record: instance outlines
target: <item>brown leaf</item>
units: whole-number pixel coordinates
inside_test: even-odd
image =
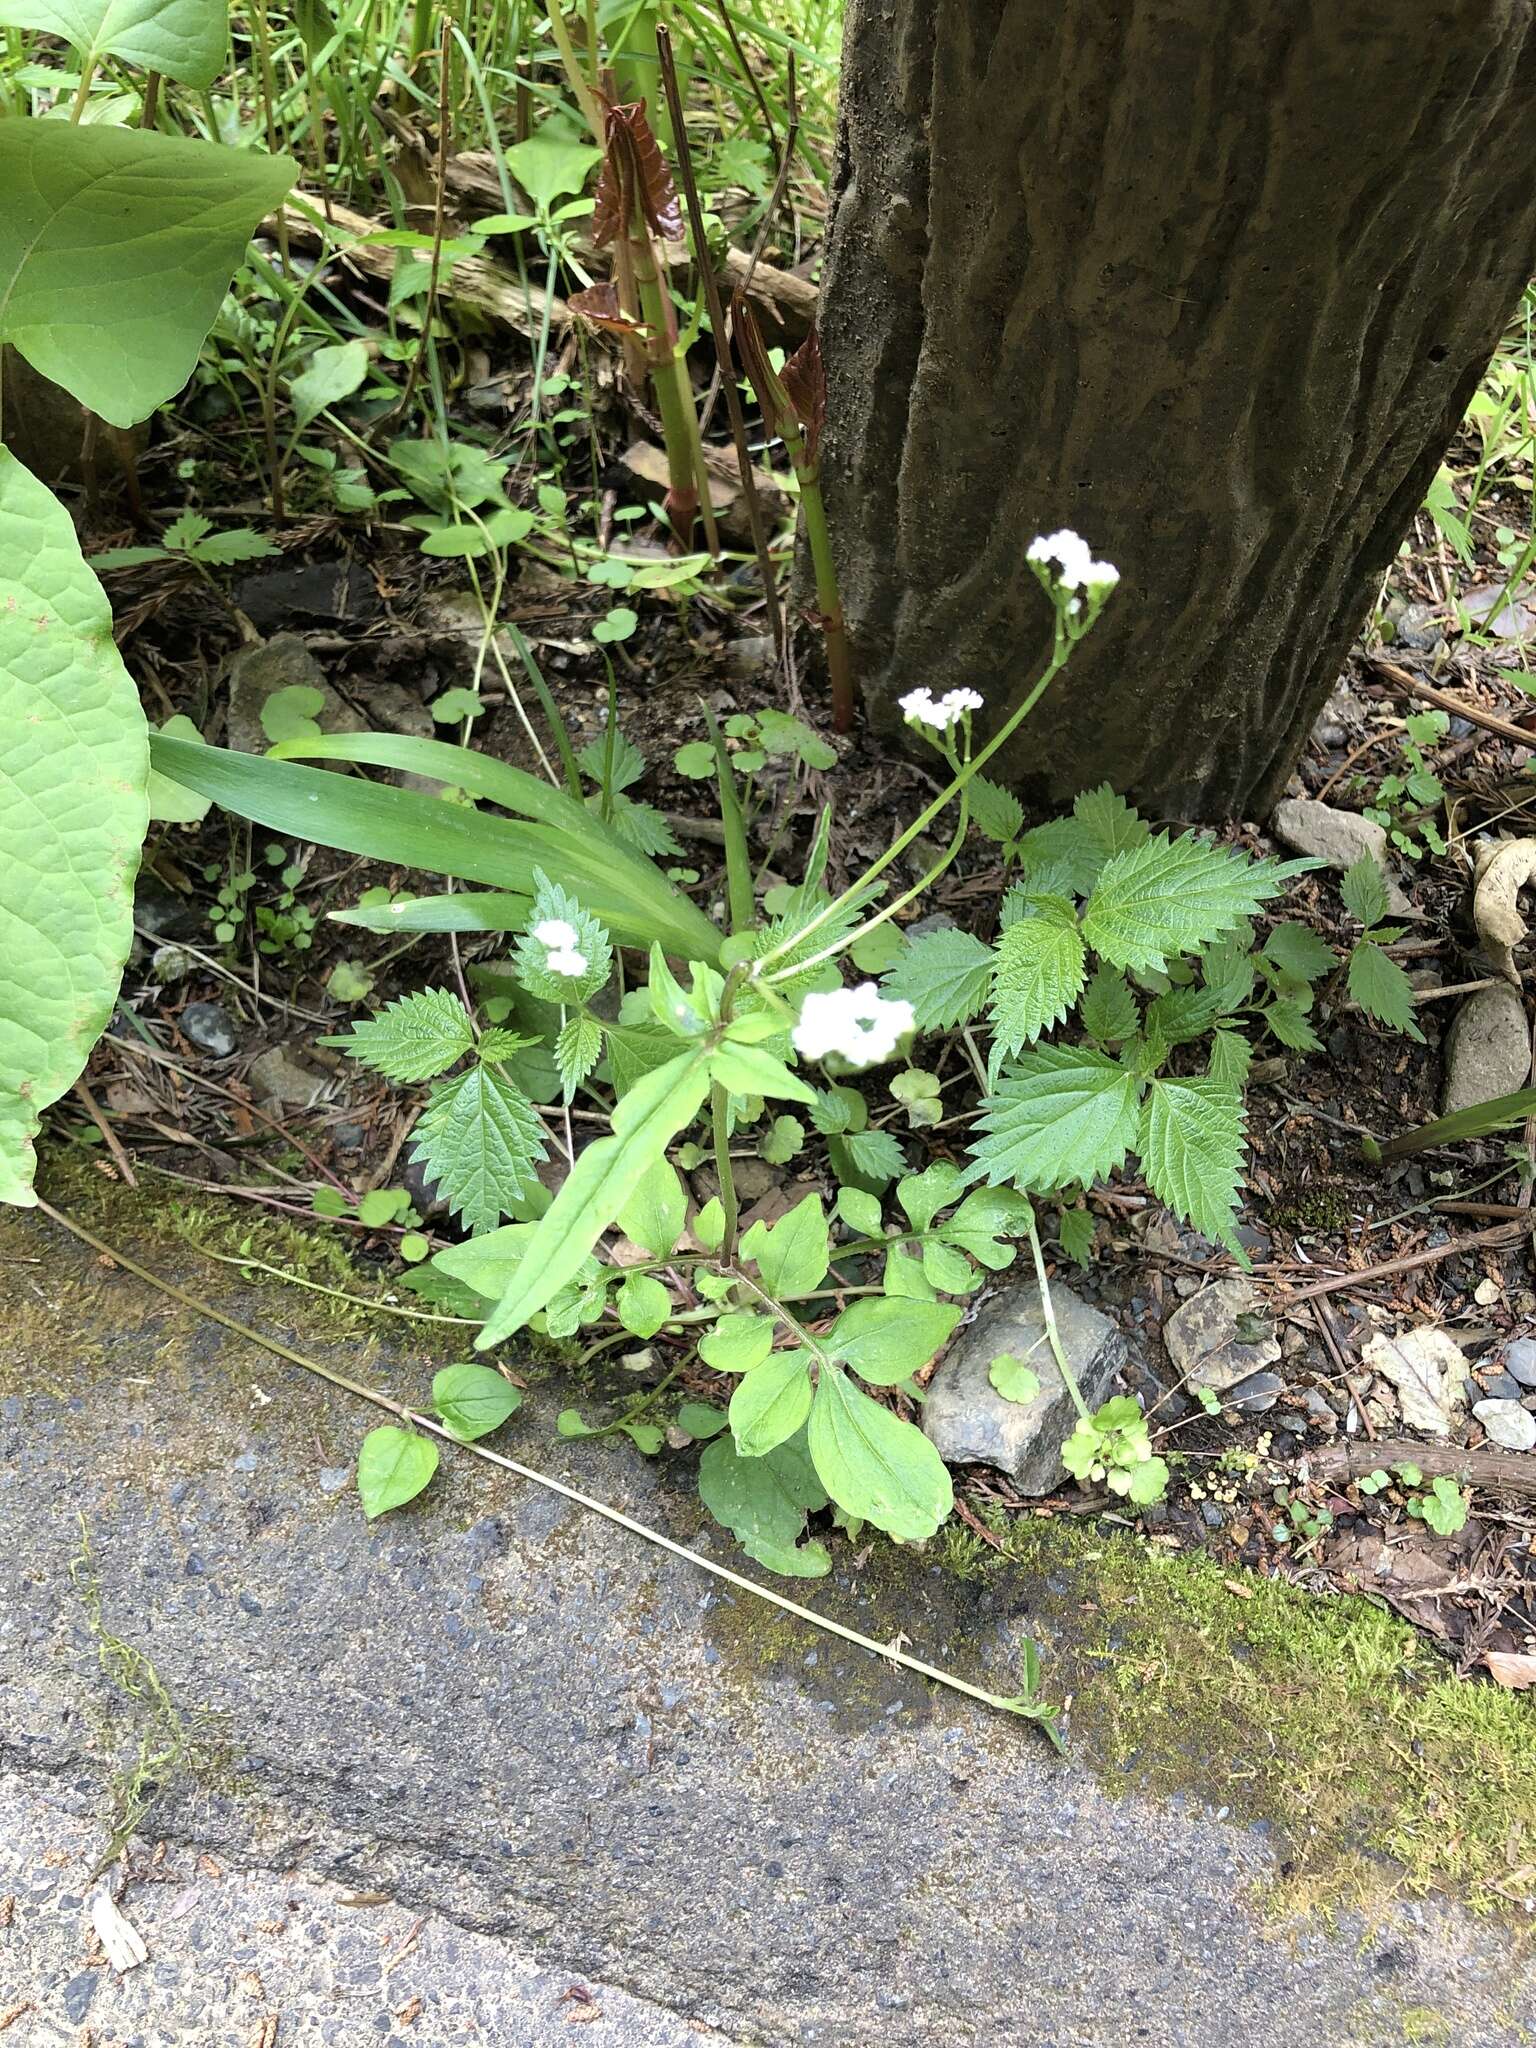
[[[731,332],[746,376],[753,388],[769,434],[774,438],[782,438],[787,395],[771,365],[754,308],[739,289],[731,296]]]
[[[1491,1651],[1485,1654],[1485,1662],[1491,1676],[1501,1685],[1511,1689],[1522,1689],[1536,1685],[1536,1655]]]
[[[780,383],[802,427],[808,457],[814,463],[826,415],[826,381],[817,328],[813,325],[804,342],[786,364],[780,376]]]
[[[594,326],[629,334],[641,333],[640,326],[625,313],[620,303],[616,283],[607,280],[571,295],[567,302],[571,310]]]
[[[680,240],[684,232],[681,212],[672,176],[647,119],[644,100],[626,104],[609,104],[606,117],[606,152],[597,190],[590,234],[597,248],[631,234],[631,212],[637,210],[646,227],[662,240]]]

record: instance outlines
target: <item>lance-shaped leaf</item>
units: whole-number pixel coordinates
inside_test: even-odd
[[[0,123],[0,340],[11,342],[32,366],[112,424],[125,428],[145,418],[184,386],[257,221],[283,198],[297,174],[291,159],[121,128],[14,119]]]
[[[647,119],[644,100],[608,106],[605,125],[606,151],[597,189],[591,227],[592,243],[600,248],[629,235],[632,225],[631,214],[637,212],[650,232],[663,240],[680,240],[684,233],[681,212],[672,176]]]
[[[85,71],[93,71],[105,56],[114,56],[197,89],[210,86],[224,66],[228,43],[228,0],[0,0],[0,26],[23,28],[57,35],[75,47]]]
[[[148,819],[148,734],[138,695],[114,644],[109,601],[82,557],[69,513],[8,451],[0,452],[0,778],[0,1199],[29,1205],[38,1113],[72,1086],[109,1015],[132,940],[132,884]]]

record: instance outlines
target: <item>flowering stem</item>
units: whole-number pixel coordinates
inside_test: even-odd
[[[1012,735],[1065,664],[1081,633],[1070,637],[1058,609],[1054,650],[1049,664],[1023,701],[984,748],[956,774],[953,780],[879,858],[854,883],[807,924],[759,960],[754,972],[759,976],[778,959],[832,920],[845,906],[887,868],[930,825]]]
[[[1083,1398],[1077,1379],[1068,1362],[1060,1339],[1042,1253],[1033,1203],[1026,1202],[1025,1233],[1029,1241],[1040,1295],[1042,1315],[1049,1344],[1062,1379],[1082,1420],[1091,1423],[1092,1418]]]
[[[711,1117],[714,1148],[724,1222],[720,1258],[726,1264],[735,1264],[739,1208],[729,1152],[728,1125],[728,1091],[720,1082],[711,1082]]]

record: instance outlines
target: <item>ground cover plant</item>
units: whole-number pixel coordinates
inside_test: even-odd
[[[1036,707],[1073,702],[1075,651],[1137,593],[1042,501],[1025,597],[1045,657],[990,701],[938,674],[902,699],[900,745],[859,724],[820,465],[828,383],[811,311],[830,157],[836,19],[810,3],[768,19],[693,7],[308,9],[291,21],[206,5],[64,13],[6,5],[0,158],[29,199],[0,236],[6,418],[29,454],[0,452],[6,803],[0,810],[0,1194],[30,1199],[38,1122],[108,1166],[228,1190],[362,1249],[395,1311],[462,1326],[466,1357],[437,1373],[419,1411],[463,1443],[528,1427],[527,1359],[557,1345],[581,1388],[555,1430],[676,1463],[750,1560],[785,1578],[822,1577],[880,1536],[915,1544],[1026,1506],[1004,1479],[947,1468],[921,1425],[934,1360],[1004,1284],[1038,1290],[1047,1321],[1038,1349],[989,1359],[989,1385],[1022,1411],[1059,1372],[1077,1417],[1054,1476],[1063,1495],[1273,1570],[1317,1573],[1367,1529],[1512,1547],[1481,1468],[1436,1469],[1402,1446],[1387,1381],[1358,1369],[1388,1304],[1448,1323],[1489,1311],[1487,1380],[1536,1310],[1516,1263],[1531,1176],[1529,1061],[1472,1106],[1434,1117],[1443,998],[1497,981],[1459,904],[1476,842],[1529,821],[1530,307],[1512,330],[1380,603],[1333,729],[1305,759],[1296,793],[1344,800],[1382,835],[1345,860],[1143,813],[1105,783],[1046,815],[1006,779]],[[1051,1304],[1077,1288],[1138,1331],[1172,1320],[1179,1287],[1252,1276],[1260,1291],[1236,1319],[1240,1349],[1301,1338],[1317,1378],[1301,1432],[1385,1434],[1372,1463],[1315,1469],[1228,1386],[1131,1374],[1101,1402],[1079,1389]],[[443,1439],[398,1417],[361,1441],[356,1486],[370,1518],[424,1493]],[[1468,1663],[1524,1644],[1526,1623],[1468,1604],[1452,1628]],[[36,375],[66,392],[64,459],[31,448]],[[1466,1209],[1501,1240],[1424,1241]],[[249,654],[278,651],[277,687],[248,695]],[[220,1119],[192,1112],[206,1059]]]

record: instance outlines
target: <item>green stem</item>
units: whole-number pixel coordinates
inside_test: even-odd
[[[1032,1202],[1027,1203],[1025,1233],[1029,1241],[1040,1295],[1042,1315],[1049,1344],[1062,1379],[1081,1418],[1091,1423],[1091,1414],[1083,1399],[1077,1379],[1069,1364],[1060,1340]]]
[[[826,654],[835,728],[839,733],[851,730],[855,709],[851,662],[839,584],[820,485],[819,462],[809,459],[804,441],[785,413],[782,423],[783,444],[800,486],[800,500],[806,538],[811,560]]]
[[[711,1120],[716,1164],[720,1185],[720,1197],[724,1218],[721,1258],[725,1264],[735,1264],[739,1207],[729,1152],[728,1125],[729,1093],[720,1082],[711,1082]]]
[[[746,827],[733,770],[718,723],[712,711],[706,705],[705,716],[716,759],[718,795],[726,858],[727,891],[732,931],[737,934],[749,930],[754,922],[755,902],[752,865]]]
[[[88,56],[82,67],[82,74],[76,96],[71,108],[69,119],[70,125],[78,125],[81,121],[87,105],[97,66],[94,56]]]

